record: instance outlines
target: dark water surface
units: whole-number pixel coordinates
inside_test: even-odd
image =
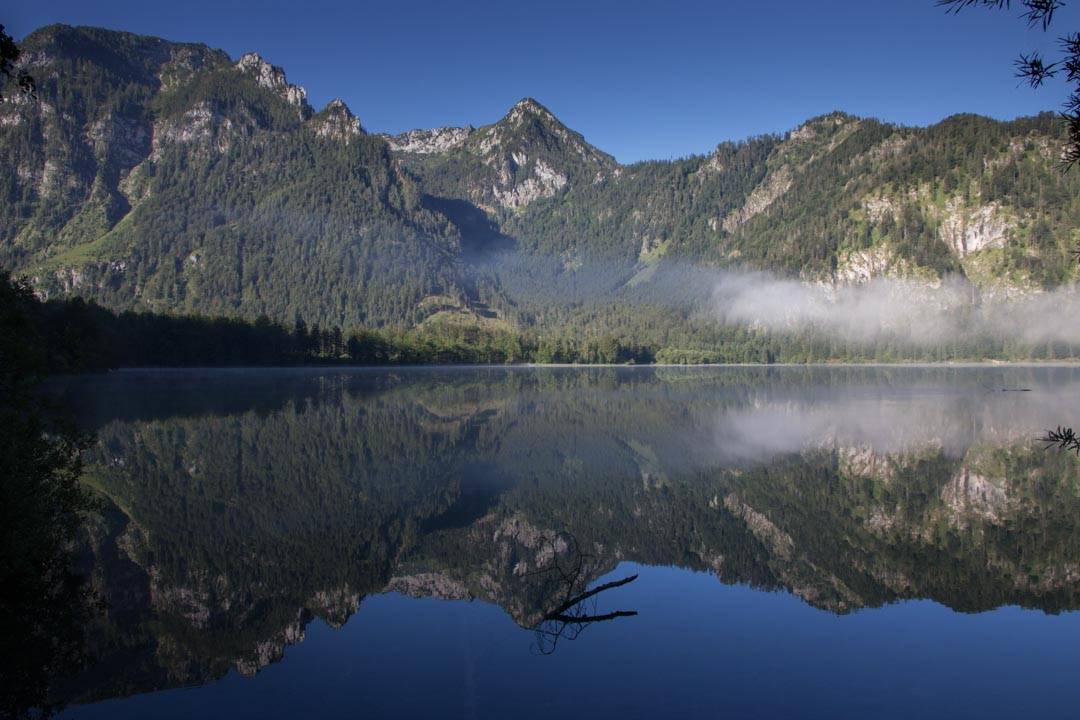
[[[78,551],[107,607],[86,633],[92,662],[82,674],[57,684],[73,718],[397,717],[401,718],[698,717],[1074,717],[1080,700],[1080,461],[1035,441],[1048,426],[1080,423],[1080,370],[1073,368],[801,368],[455,369],[124,372],[55,384],[98,438],[87,462],[87,479],[108,501]]]

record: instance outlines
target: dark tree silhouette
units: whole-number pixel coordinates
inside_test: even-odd
[[[1060,37],[1061,56],[1058,60],[1048,61],[1038,52],[1022,53],[1015,62],[1016,76],[1034,88],[1040,88],[1048,79],[1062,75],[1072,87],[1072,92],[1064,104],[1061,114],[1068,126],[1068,140],[1062,152],[1062,164],[1067,170],[1080,160],[1080,31]],[[1020,18],[1028,23],[1029,27],[1040,27],[1046,32],[1053,21],[1055,12],[1066,4],[1063,0],[1020,0],[1016,3],[1022,10]],[[956,13],[968,7],[977,6],[1000,10],[1012,8],[1011,0],[937,0],[937,5],[947,8],[949,12]]]
[[[32,76],[20,69],[16,68],[15,64],[20,56],[20,50],[12,38],[6,34],[4,26],[0,24],[0,100],[3,100],[3,91],[9,83],[14,83],[24,95],[33,96],[36,90],[36,86]]]
[[[0,273],[0,530],[0,685],[0,717],[38,716],[51,713],[50,686],[57,677],[77,669],[84,660],[83,628],[95,605],[85,578],[75,570],[71,547],[86,515],[97,506],[81,483],[81,454],[89,442],[42,400],[36,386],[48,369],[32,316],[38,304],[29,287]]]

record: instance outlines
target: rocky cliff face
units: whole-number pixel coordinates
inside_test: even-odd
[[[425,155],[445,153],[462,146],[475,130],[471,125],[462,128],[454,127],[445,127],[426,130],[422,129],[412,130],[396,135],[381,135],[388,143],[392,150],[399,153]]]
[[[299,86],[288,83],[283,69],[272,65],[263,59],[258,53],[251,52],[243,55],[236,64],[237,69],[242,73],[252,77],[260,87],[267,89],[274,93],[296,108],[300,119],[306,120],[314,113],[307,101],[306,90]]]

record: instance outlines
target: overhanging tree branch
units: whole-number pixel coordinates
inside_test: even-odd
[[[34,96],[36,89],[36,85],[32,77],[25,70],[17,69],[15,64],[20,56],[20,50],[12,38],[6,34],[4,26],[0,24],[0,90],[13,81],[24,95]],[[3,100],[3,93],[0,91],[0,100]]]
[[[1037,51],[1021,55],[1015,62],[1016,76],[1034,88],[1038,88],[1064,70],[1065,79],[1073,88],[1061,111],[1062,118],[1066,126],[1066,142],[1060,158],[1063,169],[1069,171],[1080,159],[1080,33],[1073,33],[1060,38],[1059,44],[1062,55],[1061,60],[1049,62]],[[1020,0],[1015,4],[1023,10],[1020,16],[1031,28],[1040,27],[1045,32],[1053,21],[1055,12],[1065,6],[1064,0]],[[995,10],[1010,9],[1014,4],[1009,0],[936,0],[936,4],[954,15],[969,7],[982,7]]]

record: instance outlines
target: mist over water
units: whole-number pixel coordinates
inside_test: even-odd
[[[969,368],[950,385],[932,386],[901,380],[891,384],[837,387],[817,392],[764,392],[745,403],[724,408],[716,416],[714,458],[719,464],[769,460],[779,455],[817,449],[858,449],[881,453],[907,453],[938,449],[950,457],[961,457],[974,445],[982,443],[997,445],[1037,443],[1048,428],[1074,416],[1080,381],[1067,372],[1059,373],[1055,385],[1023,372],[1000,375]]]
[[[1080,322],[1074,321],[1080,308],[1080,296],[1075,285],[1034,292],[982,291],[963,278],[954,275],[938,280],[875,278],[861,284],[814,283],[757,270],[707,268],[670,260],[649,264],[614,261],[587,260],[513,252],[502,255],[497,265],[503,280],[528,302],[540,304],[610,302],[678,310],[701,320],[752,327],[778,333],[813,332],[860,345],[893,340],[924,347],[996,337],[1028,345],[1056,342],[1080,344]],[[515,283],[515,278],[529,278],[526,283]]]
[[[1071,286],[1009,298],[981,294],[973,285],[955,276],[933,283],[902,279],[878,278],[859,285],[812,284],[755,271],[717,271],[711,301],[713,315],[724,323],[763,327],[773,331],[799,331],[813,328],[849,342],[868,343],[892,337],[921,346],[986,337],[1007,337],[1030,344],[1051,342],[1080,343],[1080,324],[1073,319],[1078,308],[1076,288]]]

